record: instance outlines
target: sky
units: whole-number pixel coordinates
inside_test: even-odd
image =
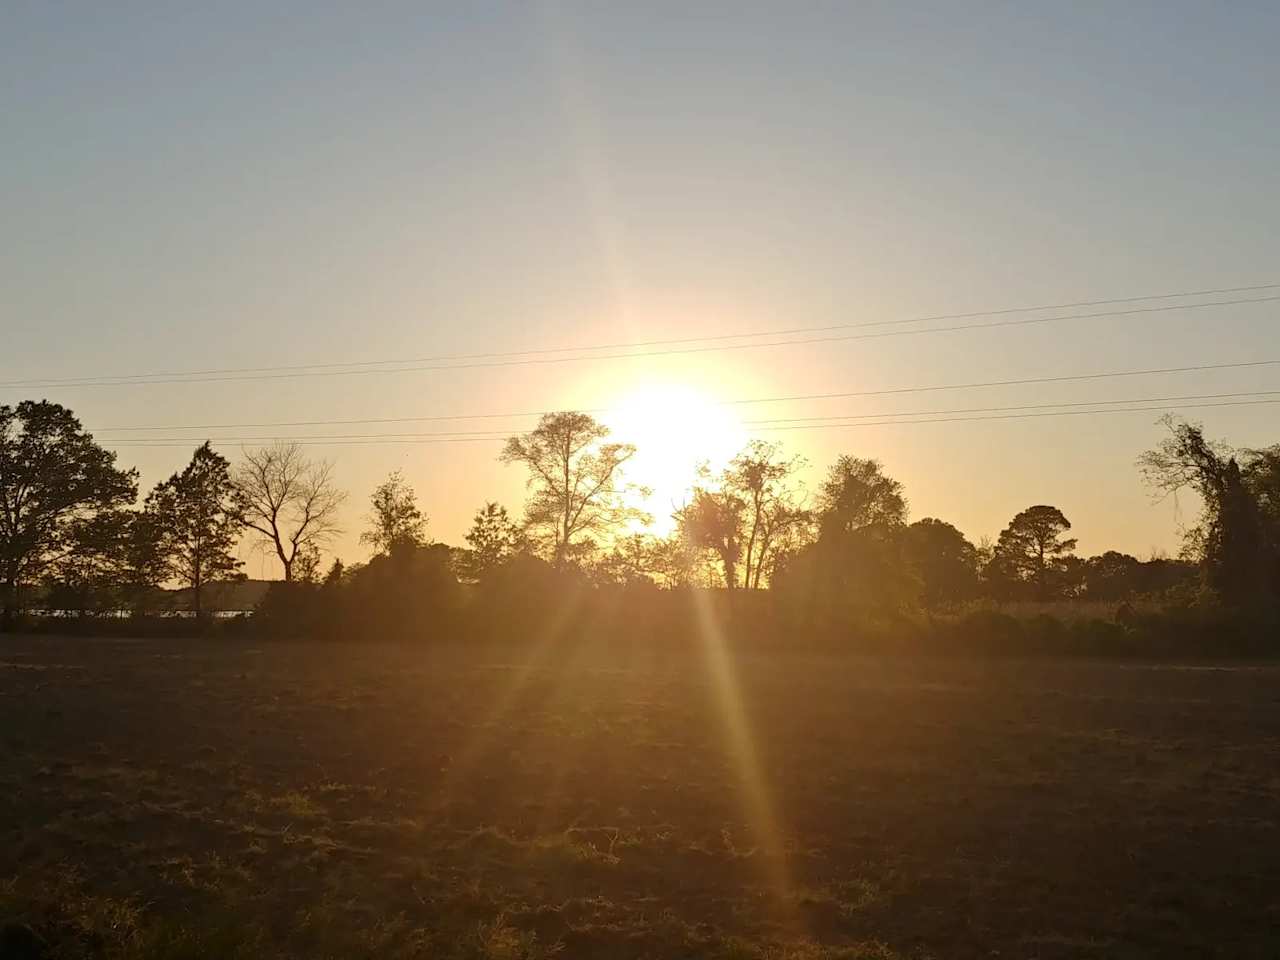
[[[0,13],[0,381],[36,380],[432,358],[810,328],[1280,282],[1279,7],[1267,3],[609,4],[15,3]],[[399,372],[374,366],[327,376],[116,385],[0,386],[0,404],[41,396],[66,404],[150,486],[183,466],[198,439],[460,430],[523,431],[534,419],[250,429],[248,423],[603,409],[618,438],[641,445],[633,478],[663,488],[669,514],[673,479],[703,449],[715,458],[755,435],[808,459],[810,487],[839,453],[878,458],[905,485],[913,517],[941,516],[975,539],[995,536],[1018,509],[1052,502],[1072,520],[1082,553],[1175,551],[1188,504],[1154,503],[1133,462],[1161,437],[1157,412],[770,431],[741,421],[1280,390],[1280,366],[1082,382],[773,403],[734,401],[1280,358],[1280,301],[942,332],[624,358]],[[398,468],[415,487],[435,538],[457,543],[486,499],[520,510],[524,475],[497,462],[500,438],[462,441],[313,446],[350,494],[336,553],[355,560],[369,492]],[[1168,403],[1240,447],[1280,442],[1276,404],[1210,408]],[[830,332],[834,336],[1117,310],[1097,307]],[[151,449],[126,445],[139,435],[185,442]],[[249,555],[250,576],[277,575],[271,561]],[[1280,295],[1278,288],[1198,301]]]

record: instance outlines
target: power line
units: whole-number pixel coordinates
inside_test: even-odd
[[[1037,325],[1072,320],[1084,320],[1279,301],[1280,294],[1266,297],[1229,299],[1187,304],[1172,304],[1089,313],[1027,318],[935,327],[919,330],[895,330],[870,333],[809,337],[749,343],[721,343],[705,346],[559,357],[518,355],[524,359],[499,359],[462,363],[376,368],[367,366],[356,369],[309,369],[286,372],[254,372],[270,368],[228,368],[209,372],[218,375],[190,374],[139,374],[124,376],[0,381],[0,388],[39,388],[161,385],[278,380],[338,376],[353,376],[559,364],[575,362],[626,359],[843,342]],[[415,363],[419,361],[378,361],[375,363]],[[695,338],[699,342],[713,338]]]
[[[746,405],[908,394],[1061,383],[1264,367],[1280,365],[1280,359],[1260,360],[1101,372],[1071,375],[982,381],[961,383],[738,399],[715,401],[716,405]],[[347,425],[533,418],[556,412],[545,410],[499,413],[462,414],[245,423],[213,423],[180,425],[112,426],[95,428],[95,432],[138,432],[151,431],[292,428]],[[573,408],[583,413],[602,414],[613,412],[610,408]]]
[[[1280,390],[1227,393],[1113,400],[1097,400],[968,408],[945,410],[933,410],[870,414],[853,414],[767,419],[743,422],[743,426],[763,426],[777,424],[793,424],[816,423],[847,420],[861,420],[887,416],[900,417],[922,417],[938,415],[1057,409],[1130,404],[1178,402],[1280,396]]]
[[[830,417],[751,421],[743,422],[744,427],[780,431],[850,427],[1029,418],[1036,417],[1154,411],[1172,409],[1166,406],[1131,406],[1106,409],[1045,409],[1107,406],[1113,404],[1177,404],[1189,409],[1260,405],[1280,403],[1280,390],[1235,393],[1073,402],[878,414],[846,415],[839,418]],[[476,431],[472,432],[314,435],[295,437],[208,437],[208,442],[221,445],[285,441],[302,444],[403,443],[466,442],[505,439],[511,431]],[[205,443],[205,438],[181,438],[171,437],[113,443],[109,439],[100,441],[114,446],[159,447]],[[1221,398],[1267,398],[1263,399],[1233,399],[1220,402],[1197,402],[1187,405],[1185,401],[1217,401]],[[865,422],[830,422],[836,420],[861,420]],[[973,417],[967,415],[975,413],[996,415]],[[883,419],[866,422],[877,415]]]
[[[1042,418],[1046,417],[1094,415],[1141,412],[1174,412],[1174,408],[1167,406],[1145,406],[1094,410],[1066,410],[1046,412],[965,417],[941,418],[896,421],[889,420],[853,423],[811,424],[793,426],[763,427],[759,429],[781,431],[812,429],[835,429],[849,427],[856,427],[989,421]],[[1280,398],[1248,401],[1233,401],[1180,405],[1181,409],[1202,409],[1228,407],[1269,405],[1280,403]]]
[[[229,373],[258,373],[383,366],[410,363],[430,363],[490,359],[501,359],[558,353],[627,349],[772,336],[787,336],[845,329],[933,322],[1118,304],[1154,300],[1209,296],[1277,289],[1280,283],[1269,282],[1243,286],[1040,305],[928,316],[897,320],[863,321],[821,326],[782,328],[753,332],[668,339],[618,342],[572,347],[543,348],[500,352],[442,355],[415,358],[349,362],[337,362],[181,371],[101,377],[85,377],[42,381],[49,384],[73,384],[88,380],[128,380],[153,377],[191,377]]]

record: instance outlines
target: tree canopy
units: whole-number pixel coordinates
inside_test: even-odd
[[[198,618],[204,615],[204,590],[209,583],[238,577],[241,563],[232,552],[240,533],[239,506],[227,459],[206,442],[196,449],[189,464],[182,470],[156,486],[148,496],[145,505],[160,546],[160,554],[165,574],[191,590],[191,608]]]
[[[66,550],[75,546],[70,534],[98,514],[133,503],[137,492],[137,472],[116,467],[116,455],[96,444],[69,409],[48,401],[25,401],[14,406],[0,405],[0,582],[3,586],[3,625],[11,624],[19,606],[18,585],[33,581]]]
[[[636,454],[633,444],[605,442],[611,431],[588,414],[575,412],[545,414],[531,432],[509,438],[499,458],[504,462],[522,464],[528,469],[525,529],[530,538],[544,549],[558,568],[564,566],[584,539],[618,536],[630,521],[645,518],[644,512],[627,501],[623,467]]]
[[[1065,558],[1074,551],[1077,541],[1064,535],[1072,526],[1060,509],[1048,505],[1035,505],[1018,513],[999,536],[992,561],[999,576],[1011,584],[1029,584],[1038,600],[1048,600],[1053,596],[1055,576],[1063,571]]]
[[[361,536],[361,542],[372,547],[376,555],[388,555],[398,548],[418,546],[425,544],[427,519],[418,507],[416,494],[398,469],[392,472],[385,481],[374,490],[370,500],[369,527]]]

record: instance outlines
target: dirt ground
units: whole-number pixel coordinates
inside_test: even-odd
[[[0,637],[0,862],[0,955],[66,957],[646,957],[1085,958],[1280,957],[1280,667],[1144,665],[1095,662],[827,657],[634,647],[625,652],[559,645],[528,649]]]

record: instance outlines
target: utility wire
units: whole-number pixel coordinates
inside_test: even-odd
[[[339,362],[232,368],[125,375],[97,378],[91,377],[43,381],[47,383],[69,383],[98,379],[123,380],[156,376],[198,376],[231,373],[255,373],[396,365],[406,363],[427,363],[506,358],[572,352],[585,352],[687,344],[769,336],[784,336],[863,327],[891,326],[1068,309],[1156,300],[1220,295],[1280,288],[1280,283],[1265,283],[1244,286],[1040,305],[882,321],[864,321],[822,326],[782,328],[762,331],[670,339],[617,342],[582,346],[532,349],[514,351],[447,355],[354,362]]]
[[[1142,412],[1174,412],[1174,408],[1167,406],[1143,406],[1094,410],[1066,410],[1049,412],[956,417],[909,420],[888,420],[852,423],[814,424],[791,426],[763,427],[759,429],[776,431],[918,424],[923,424],[1025,419],[1062,416],[1074,416]],[[1267,405],[1280,403],[1280,398],[1245,401],[1233,401],[1180,405],[1180,409],[1202,409],[1228,407]]]
[[[1280,365],[1280,359],[1259,360],[1088,373],[1084,374],[982,381],[974,382],[751,398],[714,401],[716,405],[742,405],[838,399],[1046,384],[1254,368]],[[300,428],[307,427],[475,420],[537,418],[557,411],[545,410],[499,413],[459,414],[395,417],[263,422],[253,423],[214,423],[174,425],[117,425],[94,428],[96,433],[192,430]],[[614,412],[611,408],[575,408],[579,413],[602,414]]]
[[[370,375],[542,365],[589,361],[626,359],[854,341],[1036,325],[1072,320],[1085,320],[1278,301],[1280,294],[1256,298],[1241,298],[1186,304],[1171,304],[1080,314],[1068,314],[945,326],[916,330],[896,330],[868,333],[795,338],[748,343],[722,343],[704,346],[558,357],[517,355],[524,359],[498,359],[459,363],[374,368],[366,366],[354,369],[305,369],[288,372],[255,372],[266,368],[229,368],[213,371],[182,374],[139,374],[123,376],[0,381],[0,388],[38,388],[160,385],[278,380],[317,377]],[[420,361],[385,361],[385,363],[416,363]],[[711,338],[696,338],[699,342]]]
[[[1261,399],[1233,399],[1220,402],[1197,402],[1190,404],[1191,409],[1280,403],[1280,390],[1237,393],[1091,401],[877,414],[845,415],[839,418],[831,417],[746,421],[743,426],[771,430],[822,429],[876,425],[947,422],[1103,413],[1163,410],[1169,407],[1147,405],[1175,403],[1184,407],[1186,401],[1217,401],[1223,398],[1265,398]],[[369,442],[453,442],[504,439],[511,431],[477,431],[440,433],[337,434],[293,437],[216,437],[207,439],[214,444],[257,443],[268,441],[287,441],[303,444]],[[99,442],[122,446],[164,446],[198,444],[205,439],[168,437],[151,440],[132,440],[117,444],[106,438]],[[1046,408],[1102,407],[1114,404],[1145,405],[1103,409],[1055,409],[1044,412]],[[875,417],[882,418],[871,422],[830,422],[837,419],[865,421]],[[994,416],[970,417],[973,413],[998,414]]]
[[[871,419],[879,417],[924,417],[940,415],[1003,412],[1119,405],[1214,400],[1234,398],[1251,398],[1280,396],[1280,390],[1212,394],[1112,400],[1097,400],[953,409],[864,414],[853,414],[765,419],[743,422],[743,426],[771,426],[775,424],[798,424]]]

